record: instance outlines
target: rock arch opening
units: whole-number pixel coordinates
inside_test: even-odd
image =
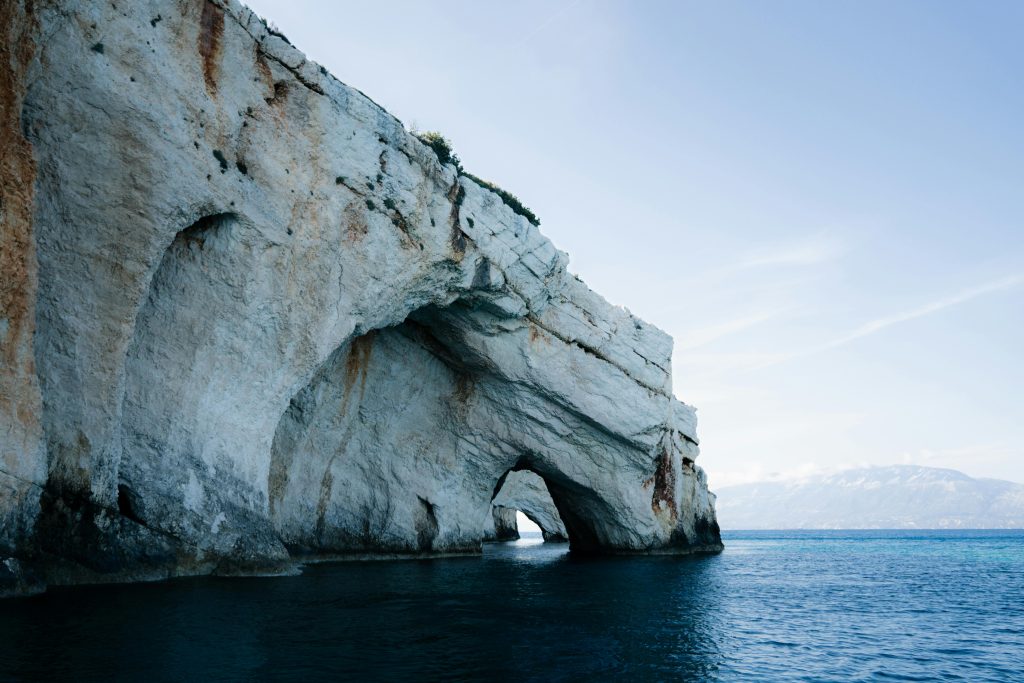
[[[479,532],[462,523],[489,493],[481,489],[475,469],[483,465],[472,453],[458,427],[474,392],[474,380],[465,367],[434,338],[427,327],[412,319],[399,325],[369,332],[349,341],[334,351],[305,387],[293,396],[277,427],[272,444],[267,489],[272,523],[285,544],[294,553],[452,553],[476,551]]]
[[[510,472],[504,477],[492,501],[491,526],[485,525],[485,539],[502,540],[513,540],[520,537],[521,520],[516,513],[522,515],[539,528],[544,542],[565,542],[569,540],[568,533],[543,478],[531,471],[526,469]]]
[[[535,521],[531,519],[522,511],[516,510],[516,519],[518,530],[522,536],[531,537],[540,537],[543,541],[543,532],[541,528]]]
[[[540,447],[553,429],[546,421],[547,404],[533,405],[531,387],[512,383],[482,345],[479,309],[460,302],[446,308],[429,307],[415,312],[402,323],[358,336],[337,348],[308,383],[291,398],[274,434],[267,484],[270,515],[276,532],[292,553],[477,553],[493,528],[496,537],[515,535],[515,510],[521,510],[540,526],[547,541],[568,540],[574,549],[591,552],[614,544],[608,525],[627,526],[617,518],[623,507],[603,497],[616,489],[594,487],[586,474],[564,471],[557,457],[544,454]],[[561,408],[567,422],[578,419]]]

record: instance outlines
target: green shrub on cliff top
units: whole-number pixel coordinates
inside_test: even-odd
[[[491,182],[482,179],[465,171],[449,140],[437,131],[421,132],[413,131],[415,136],[434,151],[439,161],[443,165],[450,163],[454,165],[459,174],[468,178],[482,187],[496,193],[513,212],[524,217],[535,226],[540,226],[540,219],[514,195]]]
[[[481,186],[494,192],[499,195],[503,202],[517,214],[526,218],[529,222],[535,226],[540,226],[540,219],[514,195],[491,182],[482,179],[467,172],[461,174]]]
[[[440,133],[436,131],[429,131],[427,132],[414,132],[415,136],[434,151],[440,163],[443,165],[450,163],[454,164],[457,170],[461,172],[462,168],[459,158],[454,152],[453,148],[449,140]]]

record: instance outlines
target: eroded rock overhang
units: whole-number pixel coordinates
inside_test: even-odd
[[[4,475],[16,483],[2,495],[4,553],[41,566],[47,581],[103,580],[263,568],[300,554],[472,552],[478,550],[493,498],[507,472],[528,469],[544,479],[575,550],[601,552],[694,552],[720,549],[713,500],[698,466],[695,411],[672,396],[669,336],[601,298],[566,270],[567,257],[497,196],[443,164],[396,119],[358,91],[339,82],[237,2],[7,3],[22,62],[3,80],[6,127],[13,106],[18,138],[4,148],[5,162],[31,149],[32,163],[16,168],[22,214],[4,213],[4,249],[24,265],[4,310],[5,407],[15,394],[25,405],[4,412]]]

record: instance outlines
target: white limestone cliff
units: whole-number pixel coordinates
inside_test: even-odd
[[[48,583],[142,579],[185,574],[265,570],[306,554],[478,552],[498,483],[512,470],[532,470],[546,483],[574,550],[597,552],[694,552],[721,548],[711,495],[698,466],[695,411],[672,396],[669,336],[595,294],[566,270],[567,258],[500,197],[444,164],[397,120],[358,91],[338,82],[234,0],[157,0],[129,3],[11,0],[1,10],[7,41],[0,66],[3,196],[0,410],[0,554]]]

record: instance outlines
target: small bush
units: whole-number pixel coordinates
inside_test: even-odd
[[[535,226],[540,226],[540,219],[514,195],[491,182],[482,179],[465,171],[449,140],[437,131],[419,132],[413,131],[415,136],[434,151],[441,165],[452,163],[459,174],[468,178],[484,188],[496,193],[513,212],[524,217]],[[461,191],[456,203],[461,205]]]
[[[261,16],[261,19],[268,31],[268,33],[281,39],[290,46],[292,44],[285,34],[282,33],[277,25],[264,19]]]
[[[442,134],[436,131],[428,132],[415,132],[416,137],[434,151],[440,163],[444,165],[451,163],[455,165],[456,169],[461,172],[462,168],[461,163],[457,155],[455,154],[451,144]]]

